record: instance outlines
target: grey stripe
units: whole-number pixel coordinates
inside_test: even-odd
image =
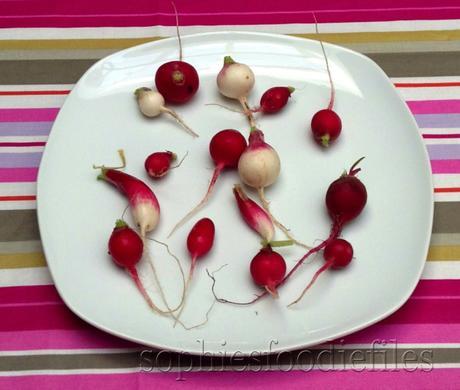
[[[40,239],[36,214],[36,210],[2,210],[0,213],[0,241],[21,241],[38,240]]]
[[[16,241],[39,240],[38,224],[35,210],[1,210],[0,213],[0,241]],[[433,233],[460,233],[460,202],[436,202],[434,209],[434,216]]]
[[[447,233],[445,234],[442,233],[438,234],[432,234],[431,239],[431,245],[460,245],[460,233]]]
[[[91,354],[33,355],[0,356],[0,371],[42,370],[47,369],[61,370],[76,369],[101,369],[138,368],[143,371],[164,371],[182,369],[209,371],[213,369],[217,371],[239,367],[267,369],[277,369],[289,367],[303,369],[313,366],[324,366],[332,364],[337,368],[352,364],[381,365],[393,366],[397,364],[401,369],[405,364],[417,364],[421,367],[429,368],[432,363],[443,364],[460,362],[460,348],[404,348],[397,345],[386,348],[380,348],[377,343],[377,348],[359,349],[346,349],[339,345],[318,349],[307,349],[262,356],[255,351],[250,357],[243,357],[239,354],[227,354],[220,357],[195,356],[184,353],[183,354],[145,350],[141,352]]]
[[[34,241],[20,241],[0,242],[0,254],[23,253],[40,252],[44,252],[40,241],[36,240]]]
[[[436,202],[434,209],[433,233],[460,233],[460,202]]]
[[[60,60],[24,60],[0,61],[0,84],[45,84],[49,83],[62,84],[66,84],[75,83],[88,68],[98,60],[92,59],[68,60],[62,59]],[[460,74],[460,52],[452,51],[448,52],[429,53],[425,52],[405,53],[372,53],[368,56],[376,61],[390,77],[429,76],[452,76]]]

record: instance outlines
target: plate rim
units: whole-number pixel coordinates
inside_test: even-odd
[[[321,337],[316,340],[285,347],[279,346],[268,351],[260,349],[256,352],[262,356],[303,349],[341,338],[366,328],[388,317],[404,305],[412,294],[421,278],[426,262],[432,231],[434,212],[433,176],[430,166],[430,161],[427,149],[419,132],[418,126],[406,103],[382,68],[372,59],[361,53],[339,45],[323,42],[325,47],[331,47],[335,50],[349,53],[366,61],[374,67],[376,71],[382,74],[392,87],[412,124],[412,130],[417,130],[416,138],[423,150],[423,171],[431,189],[429,193],[429,219],[426,230],[423,252],[425,254],[414,277],[413,284],[406,289],[407,293],[392,307],[380,315],[373,318],[344,332],[337,332],[328,337]],[[154,343],[119,332],[102,325],[83,314],[67,299],[55,277],[52,266],[47,261],[47,265],[53,281],[53,285],[66,305],[75,315],[96,328],[116,337],[141,345],[176,353],[185,353],[198,356],[203,354],[196,350],[179,348],[175,346]],[[315,43],[319,44],[318,40],[282,34],[235,30],[222,31],[188,34],[180,37],[185,42],[189,39],[211,36],[247,36],[267,38],[275,38],[279,40]],[[144,43],[115,52],[98,60],[93,64],[81,75],[62,105],[50,131],[50,138],[63,110],[82,79],[96,67],[102,63],[120,54],[138,50],[144,47],[152,46],[177,39],[176,36]],[[36,208],[39,231],[42,238],[44,229],[42,220],[41,195],[43,184],[43,177],[49,148],[47,144],[44,150],[38,172],[37,181],[37,191]],[[249,356],[254,352],[246,351],[232,350],[225,352],[229,355],[237,352],[242,356]],[[41,239],[44,255],[48,260],[49,249],[47,244]],[[209,356],[222,356],[222,351],[203,351]]]

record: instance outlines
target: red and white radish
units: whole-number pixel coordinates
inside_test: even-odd
[[[305,294],[313,285],[317,279],[322,273],[330,268],[337,269],[343,268],[347,266],[352,261],[353,257],[353,247],[347,240],[337,238],[330,241],[324,248],[323,257],[326,262],[323,266],[319,268],[308,285],[304,289],[299,297],[290,304],[289,306],[293,305],[297,303],[302,299]]]
[[[160,92],[168,103],[183,104],[189,101],[196,93],[199,87],[199,77],[195,68],[190,64],[182,60],[183,58],[181,36],[180,38],[179,28],[178,13],[174,2],[172,2],[176,18],[176,28],[179,47],[179,60],[167,62],[161,65],[158,69],[155,75],[155,82],[157,90]]]
[[[242,134],[236,130],[232,129],[227,129],[219,132],[212,137],[209,147],[209,151],[215,167],[207,192],[201,201],[175,225],[169,235],[170,236],[190,218],[207,203],[217,180],[223,169],[233,169],[237,168],[240,157],[245,150],[247,145],[246,140]]]
[[[250,272],[254,282],[259,286],[263,287],[269,293],[276,298],[278,298],[277,287],[284,277],[286,273],[286,264],[284,258],[278,253],[272,250],[271,246],[268,246],[261,249],[257,255],[252,260],[250,266]]]
[[[259,234],[262,239],[267,243],[271,242],[275,233],[274,225],[270,216],[266,211],[255,202],[249,198],[240,185],[234,185],[233,191],[240,213],[242,217],[249,227]]]
[[[335,98],[335,88],[332,77],[328,59],[322,40],[319,40],[326,65],[330,87],[330,98],[328,107],[315,113],[311,121],[311,128],[313,136],[316,142],[323,147],[327,147],[339,137],[342,129],[342,123],[338,114],[333,110]],[[313,13],[315,24],[316,33],[318,34],[318,23],[315,14]]]
[[[141,87],[135,90],[135,94],[140,111],[147,117],[151,118],[156,117],[164,113],[165,113],[173,117],[188,133],[194,137],[198,137],[198,134],[191,129],[180,117],[175,111],[165,106],[165,100],[162,94],[149,88],[145,87]]]

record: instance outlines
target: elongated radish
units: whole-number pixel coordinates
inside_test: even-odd
[[[165,106],[165,100],[162,94],[149,88],[145,87],[141,87],[135,90],[135,95],[140,110],[146,117],[153,118],[165,113],[173,117],[176,121],[179,124],[191,135],[194,137],[198,137],[198,134],[191,129],[180,117],[175,111]]]
[[[171,170],[179,167],[187,155],[187,152],[183,157],[180,162],[173,166],[172,163],[177,160],[177,155],[169,150],[164,152],[156,152],[149,155],[146,159],[144,165],[146,171],[149,176],[153,179],[161,179]]]
[[[182,49],[182,44],[179,29],[178,13],[174,2],[171,2],[176,16],[176,29],[179,46],[179,60],[167,62],[161,65],[158,69],[155,75],[155,82],[157,90],[161,93],[167,102],[177,104],[183,104],[189,101],[196,93],[199,87],[199,77],[195,68],[190,64],[182,60],[183,56]]]
[[[333,110],[335,98],[335,88],[332,77],[328,59],[322,40],[319,40],[326,65],[330,86],[330,98],[328,107],[315,113],[311,121],[311,128],[313,136],[316,142],[323,147],[327,147],[339,137],[342,129],[342,123],[338,114]],[[318,34],[318,24],[315,13],[313,13],[315,24],[316,33]]]
[[[184,292],[184,297],[183,304],[176,318],[178,320],[182,312],[185,305],[186,294],[195,270],[197,260],[207,254],[213,246],[215,234],[215,227],[213,221],[208,218],[203,218],[196,222],[189,234],[187,238],[187,247],[191,260],[189,272],[185,285]]]
[[[206,204],[210,197],[216,182],[223,169],[233,169],[237,168],[240,157],[245,150],[247,145],[246,140],[242,134],[236,130],[231,129],[227,129],[219,132],[212,137],[209,147],[209,151],[215,167],[207,192],[201,201],[174,226],[168,237],[170,236],[190,218]]]
[[[240,213],[242,217],[251,229],[258,233],[263,240],[268,243],[273,239],[275,232],[274,226],[270,215],[261,207],[255,202],[249,198],[240,185],[234,185],[233,191]]]
[[[326,262],[323,266],[318,269],[309,283],[304,289],[298,298],[289,304],[289,307],[297,303],[302,299],[305,294],[313,285],[321,274],[331,268],[338,269],[346,267],[352,261],[353,257],[353,247],[347,240],[337,238],[330,241],[324,248],[323,257]]]
[[[119,266],[125,268],[135,283],[138,289],[151,309],[161,314],[168,314],[172,311],[165,311],[160,309],[151,299],[139,277],[136,266],[143,256],[144,248],[144,243],[142,238],[122,220],[117,220],[108,242],[108,250],[113,261]]]

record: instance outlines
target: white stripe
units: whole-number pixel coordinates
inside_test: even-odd
[[[51,276],[47,267],[37,267],[33,268],[4,269],[0,270],[0,287],[19,286],[44,285],[49,284],[53,284]]]
[[[46,142],[48,138],[48,136],[0,136],[0,142]]]
[[[62,107],[67,95],[19,95],[17,96],[0,96],[0,108],[51,108]],[[0,86],[0,91],[10,90]]]
[[[19,356],[42,355],[67,355],[90,354],[112,354],[125,353],[140,352],[146,349],[146,347],[141,347],[137,348],[108,348],[94,349],[96,348],[88,349],[71,349],[67,350],[63,349],[51,349],[29,350],[7,351],[0,351],[0,356]]]
[[[36,183],[32,183],[26,182],[28,183],[0,183],[0,196],[26,195],[36,195]]]
[[[460,279],[460,261],[435,261],[433,262],[427,262],[426,264],[421,279]]]
[[[4,201],[0,202],[0,210],[32,210],[37,208],[36,201]]]
[[[43,146],[36,146],[16,147],[1,147],[0,145],[0,153],[36,153],[45,151]]]
[[[142,38],[156,36],[174,36],[176,32],[175,26],[148,26],[146,27],[108,27],[86,28],[10,28],[0,29],[0,39],[20,40],[25,39],[33,40],[40,39],[94,39],[117,38]],[[330,33],[359,32],[411,31],[436,30],[454,30],[459,28],[460,20],[426,20],[404,21],[366,22],[338,23],[320,23],[320,32]],[[181,26],[182,35],[206,32],[235,30],[244,31],[252,31],[273,32],[285,34],[291,34],[314,33],[315,29],[313,23],[307,24],[277,24],[200,26]]]

